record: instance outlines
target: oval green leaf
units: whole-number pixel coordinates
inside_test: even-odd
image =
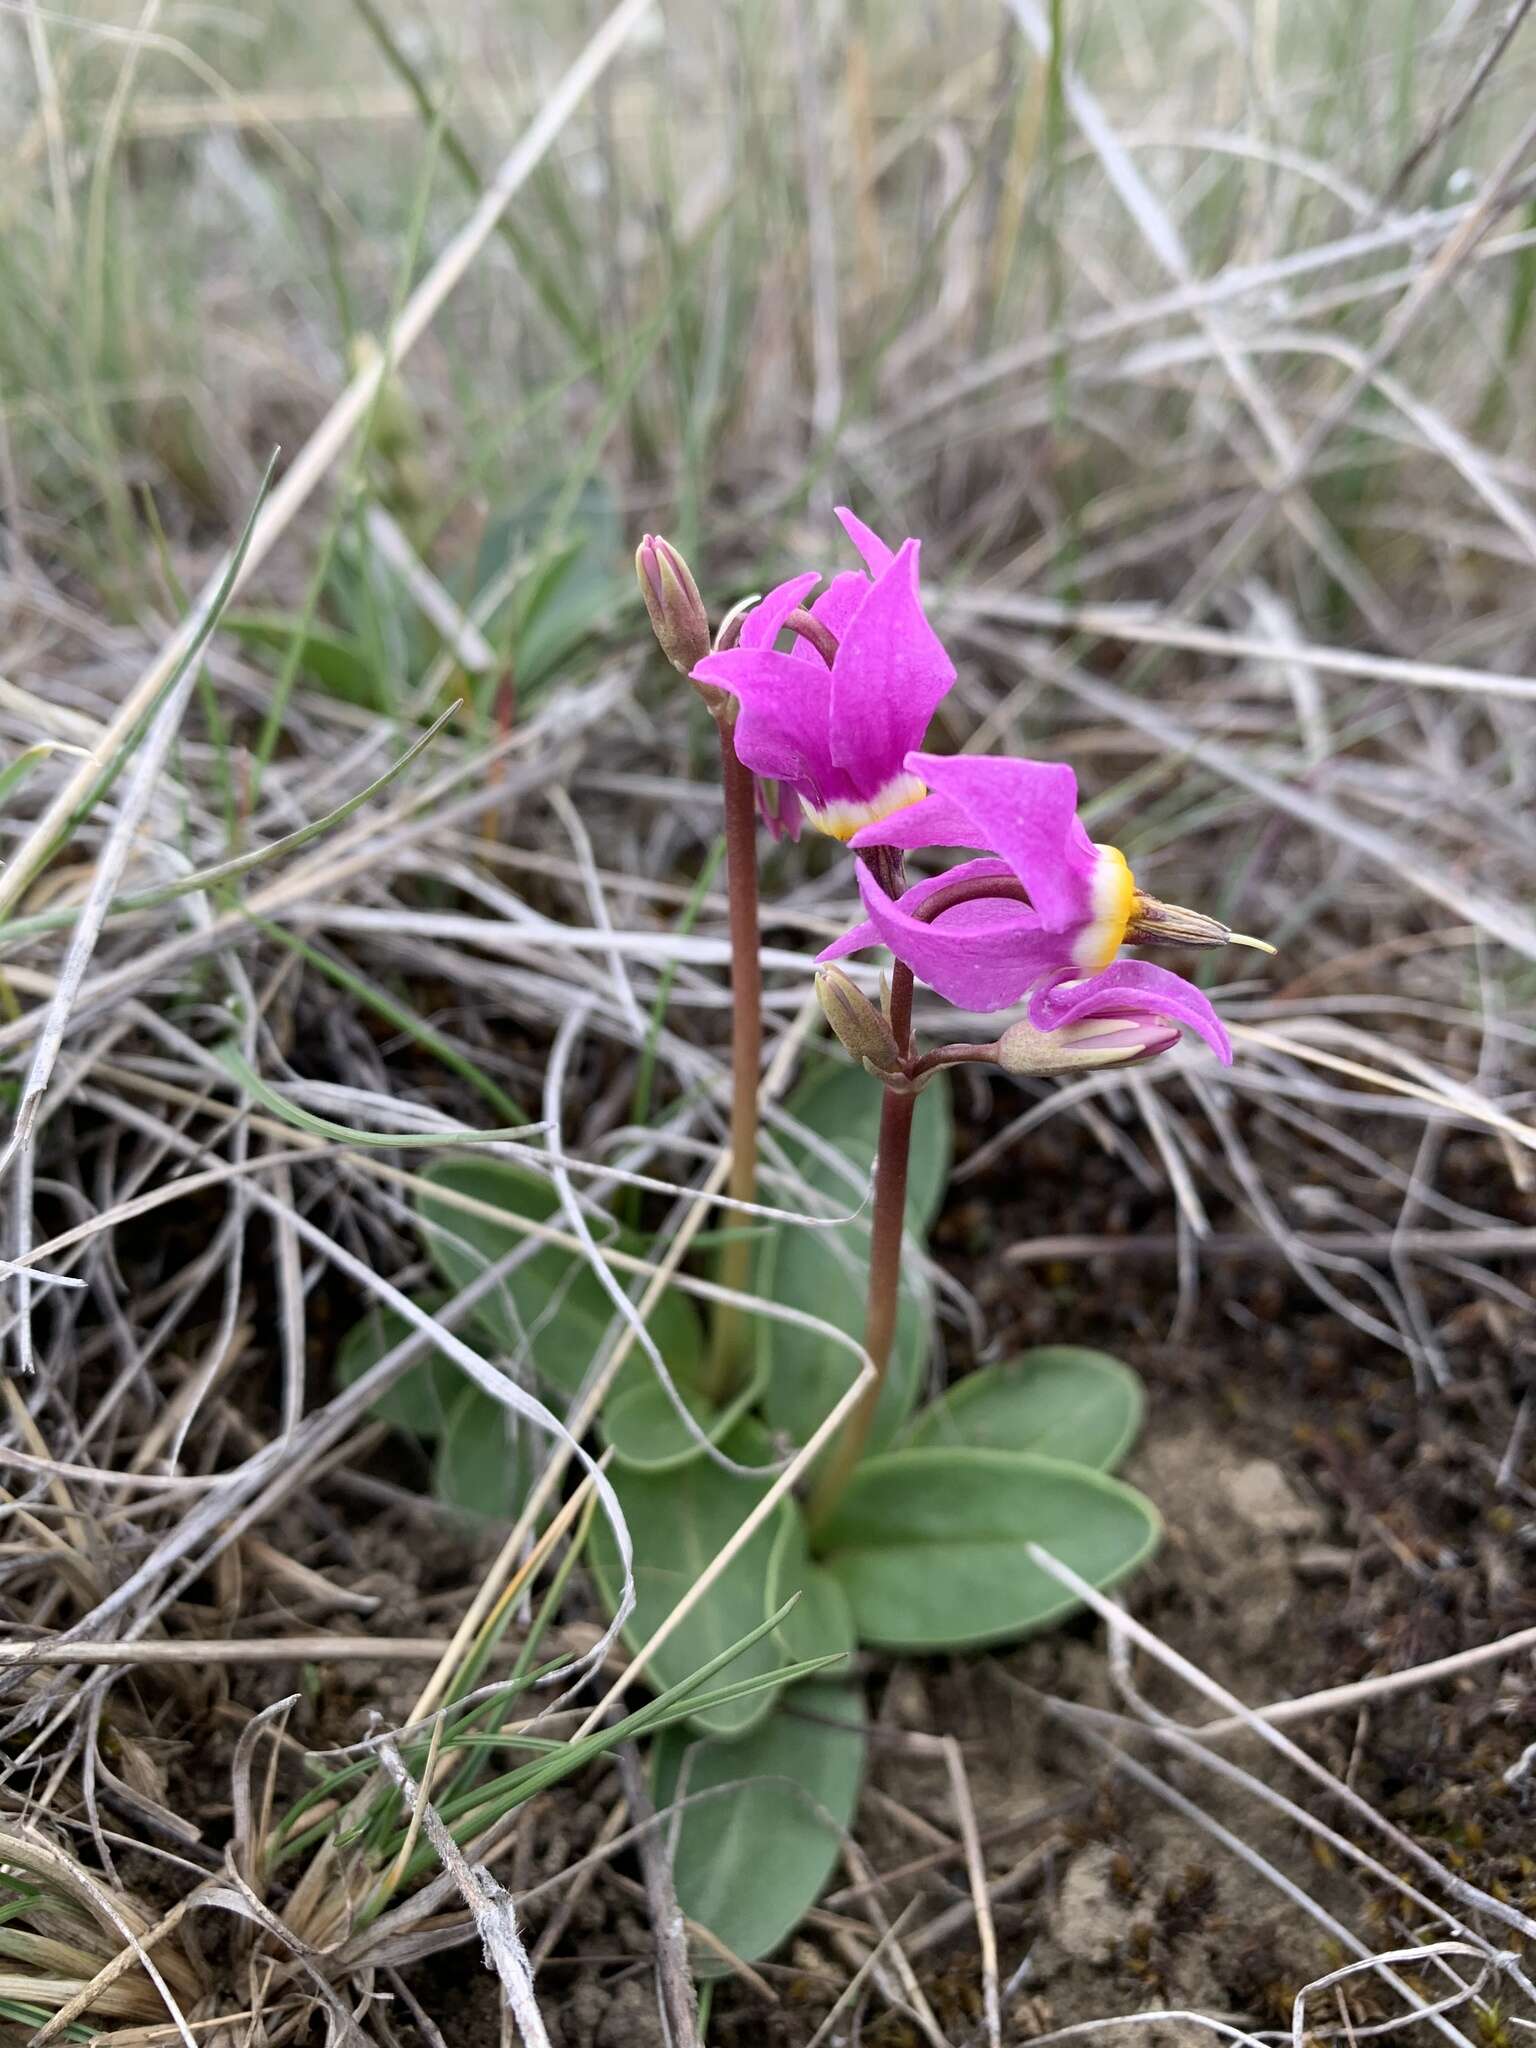
[[[1024,1451],[1105,1471],[1113,1469],[1134,1442],[1142,1420],[1144,1397],[1140,1381],[1128,1367],[1104,1352],[1077,1346],[1046,1346],[968,1375],[911,1420],[899,1438],[901,1447],[968,1448]]]
[[[1155,1508],[1135,1490],[1098,1472],[1034,1455],[1012,1451],[921,1448],[886,1453],[862,1464],[816,1539],[817,1552],[849,1598],[861,1642],[895,1651],[935,1651],[974,1647],[1016,1639],[1061,1619],[1079,1603],[1028,1557],[1028,1545],[1039,1544],[1098,1588],[1116,1583],[1150,1555],[1161,1532]]]
[[[839,1054],[810,1075],[785,1102],[785,1114],[814,1135],[821,1145],[812,1147],[786,1130],[780,1140],[786,1155],[810,1185],[847,1211],[865,1192],[876,1149],[883,1094],[881,1083]],[[922,1238],[933,1222],[946,1186],[950,1167],[952,1119],[947,1078],[942,1075],[921,1093],[914,1112],[908,1172],[906,1223],[909,1231]],[[822,1155],[824,1146],[832,1146],[851,1164],[852,1176],[842,1173]]]
[[[691,1589],[768,1490],[769,1482],[738,1478],[704,1457],[662,1475],[614,1465],[610,1476],[632,1538],[636,1601],[623,1633],[632,1649],[639,1650]],[[776,1517],[768,1517],[649,1661],[646,1676],[660,1690],[683,1680],[756,1628],[769,1612],[764,1588],[777,1531]],[[768,1713],[776,1694],[770,1689],[748,1700],[727,1703],[697,1715],[695,1725],[720,1736],[738,1736]],[[616,1606],[623,1580],[617,1546],[605,1519],[593,1525],[588,1555],[608,1607]],[[771,1634],[743,1653],[729,1668],[732,1681],[772,1672],[785,1660]],[[737,1462],[759,1462],[766,1454],[766,1441],[755,1425],[743,1425],[722,1446]]]
[[[448,1413],[465,1385],[463,1373],[440,1353],[435,1352],[408,1370],[371,1405],[371,1412],[382,1422],[429,1441],[439,1436]],[[348,1331],[338,1347],[335,1369],[338,1386],[349,1386],[414,1331],[414,1326],[396,1312],[375,1307]],[[419,1297],[419,1305],[434,1316],[445,1297],[438,1294]]]
[[[672,1471],[704,1455],[698,1439],[687,1429],[671,1397],[647,1363],[647,1378],[638,1382],[633,1375],[620,1375],[625,1383],[605,1400],[600,1431],[619,1463],[641,1471],[658,1472]],[[678,1389],[688,1410],[709,1442],[718,1444],[749,1410],[761,1389],[760,1369],[725,1408],[716,1408],[706,1396],[685,1386]]]
[[[530,1428],[478,1386],[467,1385],[448,1412],[437,1447],[433,1471],[433,1491],[440,1500],[480,1516],[500,1520],[513,1520],[526,1501],[531,1483],[533,1454],[529,1440]]]
[[[787,1661],[798,1662],[833,1655],[850,1656],[857,1646],[855,1624],[847,1596],[835,1576],[811,1556],[805,1520],[796,1503],[789,1502],[781,1519],[769,1564],[767,1583],[767,1610],[772,1613],[797,1592],[800,1597],[776,1631]],[[828,1666],[827,1676],[841,1678],[844,1666]]]
[[[772,1952],[794,1930],[824,1888],[857,1805],[866,1747],[862,1690],[854,1685],[813,1681],[794,1688],[783,1708],[742,1740],[689,1742],[671,1729],[658,1738],[653,1761],[654,1797],[662,1810],[674,1799],[726,1786],[734,1788],[686,1806],[678,1819],[673,1861],[673,1881],[682,1913],[711,1931],[735,1956],[749,1962]],[[694,1953],[693,1968],[702,1978],[724,1974],[727,1967],[713,1950]]]
[[[617,1312],[588,1261],[558,1246],[546,1246],[528,1256],[474,1311],[477,1325],[504,1356],[528,1357],[541,1379],[557,1391],[573,1397],[590,1369]],[[529,1238],[513,1223],[469,1213],[424,1193],[417,1200],[418,1221],[426,1251],[448,1284],[457,1291]],[[504,1161],[454,1159],[435,1163],[423,1177],[431,1186],[478,1201],[508,1215],[542,1223],[555,1219],[560,1203],[549,1183]],[[662,1295],[646,1324],[674,1379],[684,1387],[697,1385],[704,1359],[703,1332],[691,1300],[674,1288]],[[642,1353],[633,1350],[617,1378],[613,1393],[653,1379],[652,1369]],[[618,1240],[625,1250],[638,1249],[634,1240],[624,1235]]]
[[[859,1338],[864,1330],[869,1232],[858,1223],[832,1232],[777,1228],[760,1248],[754,1284],[762,1298],[802,1309]],[[763,1317],[758,1318],[757,1361],[763,1388],[763,1414],[770,1427],[803,1445],[856,1378],[859,1362],[852,1351],[811,1329]],[[932,1346],[932,1298],[920,1270],[904,1266],[893,1351],[871,1432],[870,1449],[882,1450],[894,1437],[915,1404]]]
[[[763,1297],[816,1314],[856,1338],[863,1332],[870,1222],[867,1209],[857,1220],[834,1232],[785,1225],[769,1231],[759,1247],[754,1284]],[[864,1192],[875,1153],[883,1089],[870,1075],[846,1063],[824,1067],[797,1090],[786,1106],[790,1115],[849,1162],[851,1176],[802,1141],[786,1135],[784,1149],[811,1189],[847,1210]],[[806,1329],[762,1318],[758,1325],[759,1358],[766,1371],[763,1411],[771,1427],[803,1444],[857,1375],[857,1361],[849,1350]],[[913,1261],[904,1267],[893,1356],[869,1439],[876,1451],[892,1441],[918,1396],[931,1345],[932,1307],[929,1289]],[[947,1083],[942,1080],[923,1092],[914,1113],[906,1218],[908,1231],[922,1238],[941,1200],[949,1171],[950,1125]]]

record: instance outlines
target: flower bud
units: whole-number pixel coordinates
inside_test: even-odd
[[[889,1023],[843,970],[831,965],[817,968],[815,978],[817,996],[831,1029],[851,1056],[881,1080],[903,1077],[905,1064]]]
[[[636,568],[641,591],[659,645],[670,663],[685,676],[712,650],[707,613],[692,575],[680,554],[664,538],[647,534],[636,551]]]
[[[1023,1021],[1006,1029],[995,1048],[996,1063],[1005,1071],[1016,1076],[1051,1077],[1139,1063],[1169,1050],[1178,1042],[1178,1027],[1165,1019],[1148,1014],[1136,1018],[1095,1017],[1044,1032]]]

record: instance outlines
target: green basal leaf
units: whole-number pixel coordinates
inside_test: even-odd
[[[867,1209],[857,1220],[833,1232],[784,1225],[769,1232],[759,1247],[754,1284],[764,1297],[814,1313],[857,1339],[865,1321],[869,1225]],[[874,1156],[882,1096],[880,1085],[860,1069],[838,1064],[815,1074],[788,1102],[787,1111],[851,1164],[852,1179],[806,1145],[788,1138],[784,1147],[812,1189],[850,1210],[866,1189]],[[851,1351],[802,1328],[761,1318],[758,1325],[759,1356],[768,1368],[763,1411],[771,1427],[803,1444],[852,1382],[858,1365]],[[904,1265],[895,1344],[870,1440],[875,1451],[890,1443],[916,1399],[931,1346],[932,1305],[928,1289],[914,1261]],[[920,1096],[914,1117],[908,1187],[907,1228],[921,1239],[941,1199],[948,1173],[950,1124],[947,1084],[940,1080]]]
[[[781,1519],[768,1567],[767,1600],[770,1610],[780,1608],[795,1592],[802,1596],[780,1624],[778,1636],[786,1657],[793,1661],[833,1655],[848,1658],[858,1645],[852,1612],[845,1592],[835,1576],[811,1556],[806,1522],[797,1504],[789,1502]],[[830,1666],[828,1676],[842,1676],[842,1666]]]
[[[301,636],[297,668],[339,699],[372,710],[389,709],[388,692],[361,638],[305,624],[299,616],[273,613],[226,613],[220,628],[246,644],[286,656],[296,635]]]
[[[834,1233],[777,1229],[760,1249],[754,1283],[759,1295],[817,1316],[859,1340],[865,1324],[868,1232],[860,1225]],[[799,1443],[806,1442],[857,1376],[859,1362],[851,1350],[806,1327],[758,1318],[756,1359],[764,1384],[762,1411],[770,1427]],[[930,1351],[932,1330],[931,1297],[920,1273],[908,1266],[903,1271],[894,1346],[871,1433],[871,1449],[881,1450],[890,1442],[915,1404]]]
[[[593,1364],[616,1310],[586,1259],[555,1245],[533,1251],[474,1311],[477,1325],[502,1355],[529,1357],[541,1380],[568,1398],[576,1393]],[[423,1194],[416,1205],[424,1246],[445,1281],[457,1292],[511,1251],[531,1241],[515,1225],[472,1214]],[[496,1210],[536,1222],[557,1220],[558,1198],[547,1181],[504,1161],[446,1160],[434,1164],[423,1177],[431,1186],[467,1197]],[[662,1295],[646,1324],[674,1379],[683,1387],[696,1386],[703,1370],[704,1338],[692,1301],[675,1289]],[[610,1398],[653,1380],[652,1369],[642,1353],[634,1351],[621,1369]],[[639,1241],[623,1234],[615,1239],[624,1249],[639,1250]]]
[[[520,1425],[513,1413],[476,1385],[466,1386],[447,1414],[438,1444],[433,1471],[433,1491],[440,1500],[489,1519],[513,1520],[526,1501],[532,1481],[533,1459],[529,1425]]]
[[[1025,1452],[920,1448],[889,1452],[863,1462],[816,1538],[817,1553],[849,1597],[861,1642],[897,1651],[950,1650],[1012,1640],[1058,1620],[1078,1603],[1028,1557],[1028,1545],[1040,1544],[1098,1588],[1114,1584],[1150,1555],[1161,1532],[1156,1510],[1139,1492],[1100,1473]]]
[[[876,1150],[883,1095],[882,1084],[840,1054],[809,1075],[785,1102],[786,1114],[814,1134],[820,1145],[813,1148],[787,1133],[781,1139],[785,1153],[813,1188],[827,1194],[846,1212],[865,1193]],[[948,1080],[942,1074],[920,1094],[914,1114],[909,1158],[906,1218],[908,1231],[924,1238],[942,1202],[950,1168],[952,1116]],[[851,1179],[841,1174],[819,1154],[825,1146],[835,1147],[855,1169]]]
[[[623,1632],[632,1649],[639,1649],[677,1606],[767,1492],[770,1481],[739,1479],[703,1457],[676,1470],[652,1474],[614,1464],[610,1476],[633,1541],[636,1603]],[[778,1526],[771,1516],[752,1536],[650,1661],[646,1675],[658,1690],[673,1685],[757,1627],[769,1610],[764,1589]],[[608,1606],[616,1605],[623,1580],[617,1546],[605,1521],[593,1525],[588,1555]],[[766,1691],[758,1697],[700,1713],[696,1722],[711,1733],[735,1737],[768,1712],[775,1694]],[[785,1661],[775,1640],[764,1636],[737,1661],[733,1678],[771,1674]],[[761,1429],[749,1422],[734,1431],[721,1448],[738,1462],[763,1463],[769,1450]]]
[[[683,1423],[671,1398],[648,1363],[643,1382],[630,1375],[620,1391],[605,1401],[600,1431],[619,1462],[637,1470],[653,1472],[672,1471],[704,1455],[698,1441]],[[762,1387],[762,1373],[758,1370],[725,1407],[717,1408],[704,1394],[684,1386],[679,1389],[687,1408],[711,1443],[719,1443],[750,1409]]]
[[[371,1412],[380,1420],[423,1439],[435,1439],[441,1432],[449,1410],[465,1385],[464,1375],[445,1355],[435,1352],[407,1370],[386,1392],[371,1404]],[[338,1386],[346,1387],[359,1378],[414,1331],[414,1326],[392,1310],[373,1308],[347,1332],[337,1350],[335,1369]],[[446,1297],[436,1294],[418,1297],[420,1307],[434,1316]]]
[[[729,1785],[736,1788],[685,1807],[678,1818],[672,1874],[680,1908],[743,1960],[752,1961],[776,1949],[814,1904],[837,1860],[842,1830],[852,1823],[866,1751],[862,1689],[818,1680],[794,1688],[780,1710],[741,1740],[689,1742],[675,1729],[659,1737],[653,1760],[654,1798],[662,1810],[674,1799]],[[727,1967],[711,1950],[693,1955],[693,1967],[700,1976],[719,1976]]]
[[[488,524],[476,569],[477,590],[487,590],[522,556],[528,565],[513,587],[505,604],[492,614],[490,630],[494,639],[497,622],[512,613],[514,667],[520,693],[526,695],[553,674],[632,594],[632,579],[623,545],[621,515],[610,487],[598,476],[585,481],[558,532],[550,528],[565,495],[564,486],[548,486],[533,495],[524,506]]]
[[[911,1419],[899,1437],[900,1448],[970,1448],[1024,1451],[1101,1470],[1111,1470],[1126,1453],[1139,1431],[1145,1402],[1140,1381],[1128,1367],[1104,1352],[1077,1346],[1049,1346],[1033,1349],[1003,1363],[971,1373]]]

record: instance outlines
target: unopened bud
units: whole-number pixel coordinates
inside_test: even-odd
[[[905,1064],[890,1024],[845,972],[832,965],[816,969],[815,982],[818,1000],[832,1030],[849,1054],[879,1079],[894,1079],[904,1076]]]
[[[1138,889],[1134,898],[1126,935],[1128,942],[1144,945],[1171,945],[1203,948],[1235,944],[1272,954],[1276,949],[1267,942],[1236,932],[1214,917],[1176,905],[1166,904]]]
[[[1178,1042],[1178,1028],[1166,1020],[1149,1015],[1141,1018],[1089,1018],[1045,1032],[1023,1021],[1006,1029],[995,1048],[996,1063],[1005,1071],[1016,1076],[1051,1077],[1139,1063],[1171,1049]]]
[[[694,579],[681,555],[662,537],[645,534],[635,556],[639,584],[658,643],[669,662],[686,677],[711,650],[708,617]]]

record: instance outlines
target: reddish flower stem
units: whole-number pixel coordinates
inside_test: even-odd
[[[874,1176],[873,1212],[864,1343],[876,1375],[842,1430],[813,1489],[807,1512],[813,1531],[824,1522],[841,1497],[865,1451],[888,1372],[896,1328],[910,1145],[917,1094],[888,1088],[884,1091]],[[990,1048],[956,1045],[938,1048],[919,1063],[912,1060],[911,1018],[914,975],[898,960],[892,970],[888,1016],[898,1047],[912,1075],[979,1056]],[[1028,902],[1023,886],[1007,877],[964,880],[934,892],[913,914],[926,923],[962,903],[990,898]],[[902,890],[902,857],[892,849],[871,849],[866,856],[882,888],[894,899]]]
[[[721,692],[706,696],[715,719],[720,744],[731,952],[732,1030],[731,1164],[727,1191],[733,1202],[755,1201],[761,1042],[762,986],[758,899],[756,791],[753,774],[739,761],[733,740],[734,706]],[[740,1384],[748,1331],[747,1318],[738,1303],[720,1302],[714,1315],[707,1393],[722,1401]],[[742,1294],[751,1292],[751,1240],[744,1234],[746,1220],[739,1211],[729,1213],[718,1274],[720,1286]],[[797,609],[785,623],[816,648],[830,668],[838,644],[828,630],[804,610]],[[737,644],[742,619],[730,621],[719,640],[721,649]]]
[[[913,1093],[884,1089],[874,1173],[873,1210],[864,1344],[876,1374],[844,1425],[814,1487],[807,1511],[812,1529],[823,1523],[842,1495],[864,1453],[887,1376],[895,1336],[912,1125],[917,1098]],[[912,970],[898,961],[892,969],[888,1018],[902,1055],[911,1053]]]
[[[737,756],[732,733],[734,707],[723,704],[715,716],[721,755],[731,956],[732,1053],[731,1160],[727,1191],[733,1202],[755,1201],[761,1043],[762,984],[758,906],[757,823],[754,777]],[[727,1397],[740,1384],[748,1323],[740,1304],[724,1301],[717,1304],[712,1331],[710,1370],[705,1391],[718,1401]],[[745,1235],[747,1220],[739,1210],[726,1215],[727,1234],[718,1269],[720,1286],[744,1294],[751,1291],[751,1239]]]

